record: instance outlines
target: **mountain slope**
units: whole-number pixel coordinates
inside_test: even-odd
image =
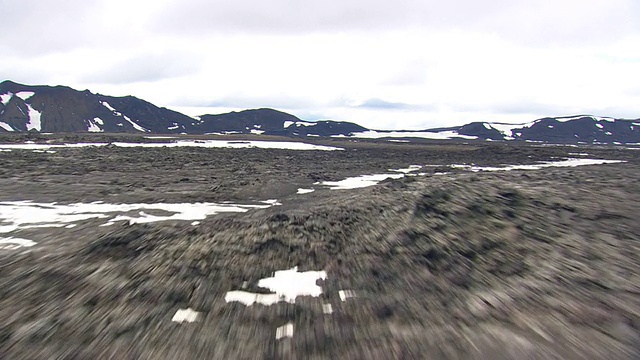
[[[150,103],[132,96],[116,97],[94,94],[87,90],[79,91],[63,86],[30,86],[4,81],[0,85],[0,131],[79,132],[134,132],[143,133],[152,132],[175,133],[191,130],[193,119],[180,113],[164,108],[160,108]]]
[[[293,115],[276,110],[263,108],[213,115],[202,115],[195,119],[175,111],[159,107],[144,100],[131,96],[115,97],[92,93],[88,90],[80,91],[64,86],[30,86],[4,80],[0,85],[0,132],[21,132],[32,131],[56,133],[61,132],[87,132],[176,134],[180,133],[193,134],[224,134],[233,133],[293,136],[318,136],[349,135],[353,132],[368,130],[354,123],[328,121],[308,122],[300,119]]]
[[[542,118],[526,124],[514,124],[484,123],[493,130],[494,136],[497,131],[503,139],[509,140],[513,139],[517,140],[568,143],[577,142],[594,143],[640,143],[640,120],[617,119],[587,115],[578,115],[576,116],[554,117]]]
[[[417,131],[394,131],[382,130],[353,133],[352,137],[365,138],[414,138],[510,141],[548,142],[553,143],[640,143],[640,120],[617,119],[587,115],[578,115],[576,116],[554,117],[541,118],[529,123],[516,124],[485,122],[474,122],[460,126],[428,129]]]
[[[4,80],[0,85],[0,132],[86,132],[180,134],[258,134],[297,137],[311,137],[320,136],[370,138],[408,138],[486,140],[512,140],[563,143],[640,143],[640,120],[617,119],[587,115],[542,118],[529,123],[513,124],[486,122],[474,122],[460,126],[413,131],[370,130],[354,123],[327,120],[317,121],[304,121],[293,115],[269,108],[253,109],[214,115],[208,114],[193,118],[172,110],[160,107],[133,96],[115,97],[92,93],[88,90],[80,91],[64,86],[30,86]]]

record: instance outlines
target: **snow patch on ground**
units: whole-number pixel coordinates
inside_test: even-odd
[[[389,169],[389,171],[400,172],[406,174],[419,170],[423,167],[420,165],[411,165],[407,168],[401,169]]]
[[[188,308],[186,309],[179,309],[174,315],[172,319],[172,321],[181,323],[186,321],[187,322],[191,323],[197,321],[199,316],[199,312],[197,312],[191,309],[192,308]]]
[[[223,131],[219,132],[205,133],[205,135],[229,135],[238,134],[242,134],[242,132],[240,131]]]
[[[174,147],[190,147],[213,148],[253,148],[276,149],[303,150],[321,150],[325,151],[344,150],[343,148],[328,146],[311,144],[300,142],[274,141],[238,141],[216,140],[178,140],[173,142],[153,143],[136,143],[114,142],[110,144],[120,147],[143,147],[147,148]],[[32,144],[25,143],[21,144],[0,144],[0,149],[45,149],[71,147],[74,148],[80,147],[103,146],[109,145],[109,143],[74,143],[57,145],[51,144]]]
[[[18,249],[22,247],[30,247],[36,245],[35,241],[20,238],[8,237],[0,237],[0,250],[14,250]]]
[[[563,160],[542,162],[537,164],[523,165],[508,165],[501,167],[484,167],[471,165],[457,164],[450,165],[453,168],[459,168],[475,172],[484,171],[500,171],[523,170],[536,170],[549,167],[573,167],[589,165],[610,164],[627,162],[622,160],[616,160],[573,158],[568,158]]]
[[[353,177],[347,178],[343,180],[337,181],[327,181],[319,183],[321,185],[328,186],[332,190],[340,190],[360,188],[367,187],[375,185],[384,180],[389,178],[396,179],[404,177],[404,174],[380,174],[364,175]]]
[[[253,134],[255,134],[259,135],[264,133],[266,131],[262,130],[252,129],[249,131]]]
[[[297,194],[303,194],[310,193],[315,191],[315,189],[308,189],[302,188],[298,188],[297,190]]]
[[[400,131],[382,132],[370,130],[371,131],[359,132],[354,132],[351,137],[358,138],[368,138],[373,139],[389,137],[399,137],[406,138],[410,137],[417,138],[434,139],[438,140],[443,139],[453,139],[457,138],[466,139],[476,139],[479,137],[475,136],[461,135],[454,131],[429,132],[425,131],[415,132]],[[342,137],[344,136],[332,135],[332,137]]]
[[[339,290],[339,296],[342,302],[346,301],[349,298],[355,298],[356,296],[356,295],[355,291],[351,290]]]
[[[595,126],[601,129],[605,128],[604,127],[602,124],[597,123],[595,123]]]
[[[244,291],[230,291],[226,293],[225,302],[240,302],[247,306],[257,303],[268,306],[282,301],[291,303],[295,303],[295,299],[299,296],[308,296],[317,297],[322,294],[322,288],[316,284],[318,280],[325,280],[327,276],[326,271],[314,271],[298,272],[298,267],[287,270],[276,271],[272,277],[261,279],[257,284],[259,287],[268,289],[273,292],[270,294],[253,293]]]
[[[27,104],[29,121],[26,125],[28,131],[34,129],[38,131],[42,130],[41,129],[41,113],[31,107],[31,105]]]
[[[0,205],[0,234],[22,229],[45,227],[62,227],[80,221],[92,219],[106,219],[102,226],[107,226],[119,221],[127,221],[131,224],[174,220],[191,221],[203,220],[210,215],[226,212],[244,212],[254,209],[261,209],[273,206],[273,202],[247,205],[240,204],[196,203],[157,203],[146,204],[142,203],[124,204],[112,204],[100,202],[63,204],[53,203],[37,203],[29,201],[2,201]],[[147,212],[155,212],[166,213],[166,215],[152,215]]]
[[[278,328],[277,327],[275,336],[277,341],[283,338],[293,338],[294,328],[292,323],[288,323]]]

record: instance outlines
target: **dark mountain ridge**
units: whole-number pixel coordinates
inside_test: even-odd
[[[171,134],[257,134],[296,137],[337,136],[363,138],[413,138],[485,140],[512,140],[563,143],[640,143],[640,120],[618,119],[588,115],[548,117],[522,124],[511,124],[492,122],[474,122],[460,126],[411,131],[370,130],[355,123],[329,120],[306,121],[285,112],[267,108],[253,109],[214,115],[209,114],[191,117],[132,96],[116,97],[93,93],[88,90],[80,91],[64,86],[26,85],[4,80],[0,85],[0,132],[80,133],[85,132]]]

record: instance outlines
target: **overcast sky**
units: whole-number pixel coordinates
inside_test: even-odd
[[[131,95],[194,115],[261,107],[273,107],[309,120],[328,119],[353,121],[372,128],[415,129],[480,121],[526,122],[543,116],[578,114],[640,118],[640,0],[332,0],[314,1],[290,0],[0,0],[3,36],[0,45],[0,78],[28,84],[65,85],[110,95]]]

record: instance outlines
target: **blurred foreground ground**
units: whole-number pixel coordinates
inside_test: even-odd
[[[478,145],[345,144],[345,152],[305,152],[247,149],[70,149],[53,154],[21,152],[0,153],[0,199],[75,202],[177,202],[278,199],[283,205],[241,213],[211,216],[196,225],[182,221],[100,227],[97,220],[84,221],[73,228],[41,228],[21,230],[11,235],[35,240],[36,247],[0,251],[0,358],[11,359],[315,359],[338,358],[363,359],[639,359],[640,353],[640,151],[625,149]],[[316,282],[323,290],[319,297],[298,297],[294,305],[283,302],[269,306],[225,302],[226,292],[236,290],[268,293],[256,285],[259,280],[295,266],[301,271],[326,271],[327,279]],[[405,167],[412,164],[431,165],[422,176],[385,181],[374,187],[349,190],[319,189],[310,194],[296,195],[296,189],[317,182]],[[528,171],[478,173],[449,168],[451,164],[499,165],[529,163],[571,156],[582,151],[594,158],[619,159],[626,163]],[[196,322],[172,322],[175,312],[189,307],[199,313]],[[277,328],[293,324],[293,337],[276,339]],[[339,291],[350,290],[353,297],[342,299]]]

